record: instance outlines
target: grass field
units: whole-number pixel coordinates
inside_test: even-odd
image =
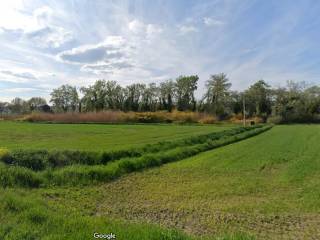
[[[81,186],[43,187],[31,189],[11,188],[0,190],[0,238],[11,239],[44,239],[92,239],[92,232],[114,232],[121,239],[152,239],[175,240],[197,239],[201,236],[207,239],[228,239],[238,240],[257,239],[320,239],[319,227],[320,221],[320,154],[318,150],[320,139],[320,125],[292,125],[290,126],[276,126],[264,133],[239,142],[201,153],[182,160],[153,168],[127,174],[112,182]]]
[[[82,124],[45,124],[25,123],[0,121],[0,148],[19,149],[44,149],[89,150],[97,151],[104,150],[114,150],[142,146],[149,143],[155,143],[160,141],[169,140],[180,139],[188,136],[201,134],[228,129],[234,125],[176,125],[156,124],[124,125]]]
[[[258,236],[258,239],[320,239],[319,225],[320,221],[320,153],[318,147],[320,140],[320,125],[294,125],[292,126],[278,126],[263,134],[244,141],[198,155],[189,159],[125,177],[116,182],[104,185],[100,191],[107,191],[109,197],[104,197],[97,210],[99,214],[135,220],[147,219],[151,221],[178,228],[193,234],[217,234],[225,232],[235,232],[240,230]]]

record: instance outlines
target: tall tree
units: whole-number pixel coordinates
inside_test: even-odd
[[[141,111],[156,111],[158,102],[158,96],[159,90],[155,83],[151,83],[147,86],[149,87],[144,88],[143,93],[142,91],[142,96]]]
[[[30,98],[27,102],[27,106],[28,104],[29,109],[31,112],[35,111],[39,111],[41,107],[47,104],[46,100],[44,98],[38,97],[34,97]]]
[[[68,85],[63,85],[60,87],[55,89],[50,93],[51,97],[50,102],[53,103],[54,110],[58,112],[76,111],[77,108],[79,103],[78,93],[76,87],[75,87]]]
[[[195,111],[196,109],[196,102],[195,98],[194,93],[197,88],[197,83],[199,79],[200,78],[196,75],[193,75],[189,76],[181,76],[176,79],[175,88],[176,95],[177,99],[177,108],[179,111],[183,111],[190,110]]]
[[[206,86],[207,90],[205,97],[206,101],[206,107],[208,112],[211,112],[220,117],[225,114],[230,93],[229,88],[230,90],[231,84],[228,79],[226,75],[227,74],[221,73],[219,74],[211,75],[210,79],[206,82]]]
[[[160,96],[159,94],[160,100],[160,109],[164,109],[170,112],[173,110],[174,105],[173,100],[175,93],[175,83],[171,80],[166,80],[168,81],[162,82],[160,84]]]
[[[249,115],[253,115],[265,118],[271,113],[271,90],[269,85],[263,80],[260,80],[255,83],[249,87],[249,89],[245,91],[245,95],[247,107],[249,112]]]
[[[104,109],[106,105],[106,94],[107,96],[106,87],[106,81],[104,80],[99,80],[94,83],[94,84],[87,87],[82,87],[80,90],[84,95],[82,99],[81,100],[82,108],[83,108],[87,111],[100,111]]]
[[[28,112],[28,106],[26,101],[20,98],[16,97],[17,98],[14,98],[11,102],[9,106],[10,112],[14,113],[15,114],[24,114]]]
[[[139,111],[140,108],[140,104],[143,93],[147,85],[143,84],[135,83],[137,84],[132,84],[126,87],[125,92],[126,97],[125,102],[125,110],[128,111]]]

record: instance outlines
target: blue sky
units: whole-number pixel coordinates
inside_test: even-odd
[[[124,86],[134,82],[156,82],[189,74],[198,74],[200,78],[198,95],[202,94],[204,84],[211,74],[225,72],[232,83],[232,89],[242,90],[257,80],[262,78],[274,86],[284,86],[287,80],[302,81],[315,84],[320,84],[320,1],[298,0],[294,1],[278,0],[259,1],[249,0],[202,1],[196,0],[139,1],[79,0],[41,1],[37,0],[19,1],[0,1],[0,101],[8,101],[15,96],[26,98],[33,96],[42,96],[48,99],[51,89],[64,84],[83,86],[91,84],[97,79],[116,80]]]

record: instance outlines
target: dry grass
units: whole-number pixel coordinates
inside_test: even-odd
[[[173,122],[184,123],[201,123],[208,124],[217,122],[213,116],[206,114],[194,112],[183,112],[175,111],[170,113],[165,111],[151,112],[132,112],[110,111],[102,111],[104,112],[76,113],[58,113],[54,114],[48,113],[35,113],[24,117],[23,120],[33,122],[44,122],[67,123],[169,123]]]
[[[237,114],[233,116],[228,120],[232,123],[241,124],[243,123],[243,115],[241,114]],[[262,118],[258,117],[254,117],[248,118],[247,116],[246,121],[248,123],[250,123],[252,121],[256,123],[256,124],[258,123],[262,123],[264,122]]]

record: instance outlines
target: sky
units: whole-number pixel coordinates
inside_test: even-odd
[[[234,90],[243,90],[259,79],[263,79],[273,86],[285,86],[287,80],[304,81],[313,84],[320,84],[320,1],[298,0],[294,1],[288,0],[175,0],[116,1],[108,0],[12,0],[0,2],[0,101],[9,101],[15,97],[19,97],[27,99],[33,96],[40,96],[49,99],[51,90],[63,84],[68,84],[80,87],[92,84],[98,79],[115,80],[124,86],[133,83],[158,83],[167,79],[174,79],[180,75],[196,74],[200,77],[197,94],[200,96],[204,91],[204,86],[210,75],[223,72],[227,74]]]

